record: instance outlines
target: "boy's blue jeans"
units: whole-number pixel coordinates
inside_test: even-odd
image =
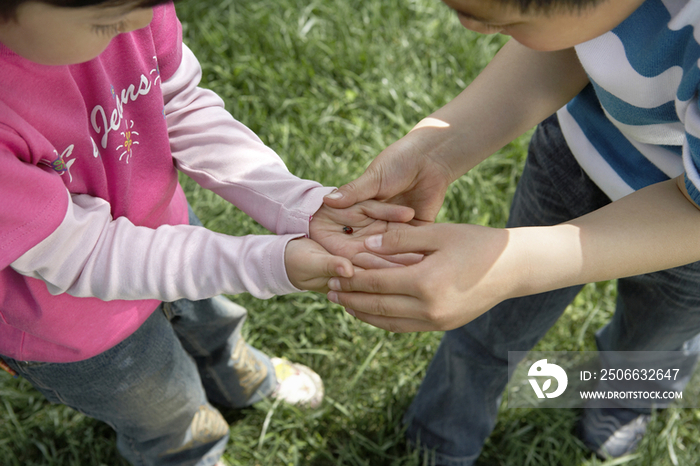
[[[479,455],[484,442],[493,430],[502,393],[508,381],[508,351],[526,351],[531,349],[557,320],[582,287],[576,286],[546,293],[505,301],[463,327],[446,332],[417,395],[405,416],[408,438],[428,449],[436,449],[434,465],[471,466]],[[616,311],[611,321],[595,335],[600,351],[653,351],[698,350],[700,327],[700,262],[688,266],[618,280],[618,298]],[[582,170],[569,150],[554,115],[541,124],[533,135],[527,161],[512,204],[508,227],[553,225],[579,217],[611,202]],[[696,362],[696,355],[679,352],[679,363],[691,368]],[[687,378],[664,387],[669,390],[682,390]]]
[[[52,402],[62,403],[110,425],[117,433],[117,445],[121,454],[134,465],[201,466],[214,465],[223,452],[229,437],[229,427],[219,412],[208,401],[235,408],[251,405],[270,393],[276,385],[275,371],[268,357],[245,343],[240,334],[247,311],[222,296],[196,302],[182,300],[172,303],[163,303],[134,334],[110,350],[84,361],[64,364],[25,362],[4,358],[13,369],[28,380]],[[190,224],[199,223],[190,210]]]

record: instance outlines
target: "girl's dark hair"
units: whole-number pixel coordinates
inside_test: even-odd
[[[151,7],[162,4],[167,3],[173,0],[38,0],[42,3],[60,7],[64,7],[75,8],[91,6],[101,6],[110,7],[130,4],[136,7]],[[22,4],[31,0],[4,0],[0,2],[0,20],[7,20],[15,18],[17,8]]]
[[[606,1],[615,1],[613,0],[498,0],[500,3],[518,8],[523,12],[541,12],[548,13],[556,11],[580,11],[597,5]]]

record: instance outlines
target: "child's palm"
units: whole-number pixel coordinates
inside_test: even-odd
[[[317,242],[332,254],[348,258],[357,266],[365,268],[375,268],[399,263],[404,264],[415,262],[420,259],[413,255],[402,255],[389,258],[391,263],[367,252],[364,241],[371,236],[381,234],[393,229],[411,227],[406,223],[413,219],[413,210],[407,207],[388,204],[377,201],[371,200],[362,202],[345,209],[336,209],[323,205],[315,215],[310,225],[310,238]]]

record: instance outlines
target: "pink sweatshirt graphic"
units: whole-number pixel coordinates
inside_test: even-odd
[[[85,359],[107,350],[133,333],[162,300],[200,299],[222,293],[249,292],[261,298],[297,291],[289,282],[284,266],[284,247],[291,238],[308,233],[308,220],[331,189],[291,176],[279,158],[252,133],[224,110],[222,101],[212,93],[197,87],[201,71],[195,58],[182,43],[180,25],[172,5],[154,8],[154,19],[149,27],[116,37],[104,53],[90,62],[68,66],[46,66],[32,63],[0,45],[0,191],[4,202],[0,206],[0,354],[22,360],[67,362]],[[187,203],[177,179],[178,169],[233,203],[277,235],[234,238],[187,225]]]

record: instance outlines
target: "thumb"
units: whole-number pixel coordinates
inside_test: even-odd
[[[330,253],[317,243],[308,240],[313,252],[306,257],[306,263],[316,270],[314,274],[318,277],[340,277],[349,278],[354,275],[354,266],[349,259],[341,256],[337,256]]]
[[[387,255],[392,255],[404,253],[428,253],[437,249],[435,239],[431,233],[431,226],[391,230],[383,234],[370,236],[365,241],[365,247],[372,252]]]
[[[324,292],[327,288],[327,282],[330,277],[338,277],[349,278],[354,275],[354,267],[349,259],[339,256],[335,256],[329,253],[317,243],[307,238],[297,238],[288,242],[285,252],[285,265],[290,282],[298,289]]]
[[[381,184],[380,178],[374,170],[368,169],[358,178],[342,186],[335,191],[329,194],[324,197],[324,203],[333,208],[346,208],[365,200],[372,199],[378,194]]]
[[[354,266],[350,260],[344,257],[330,255],[327,262],[326,277],[338,277],[351,278],[354,274]]]

